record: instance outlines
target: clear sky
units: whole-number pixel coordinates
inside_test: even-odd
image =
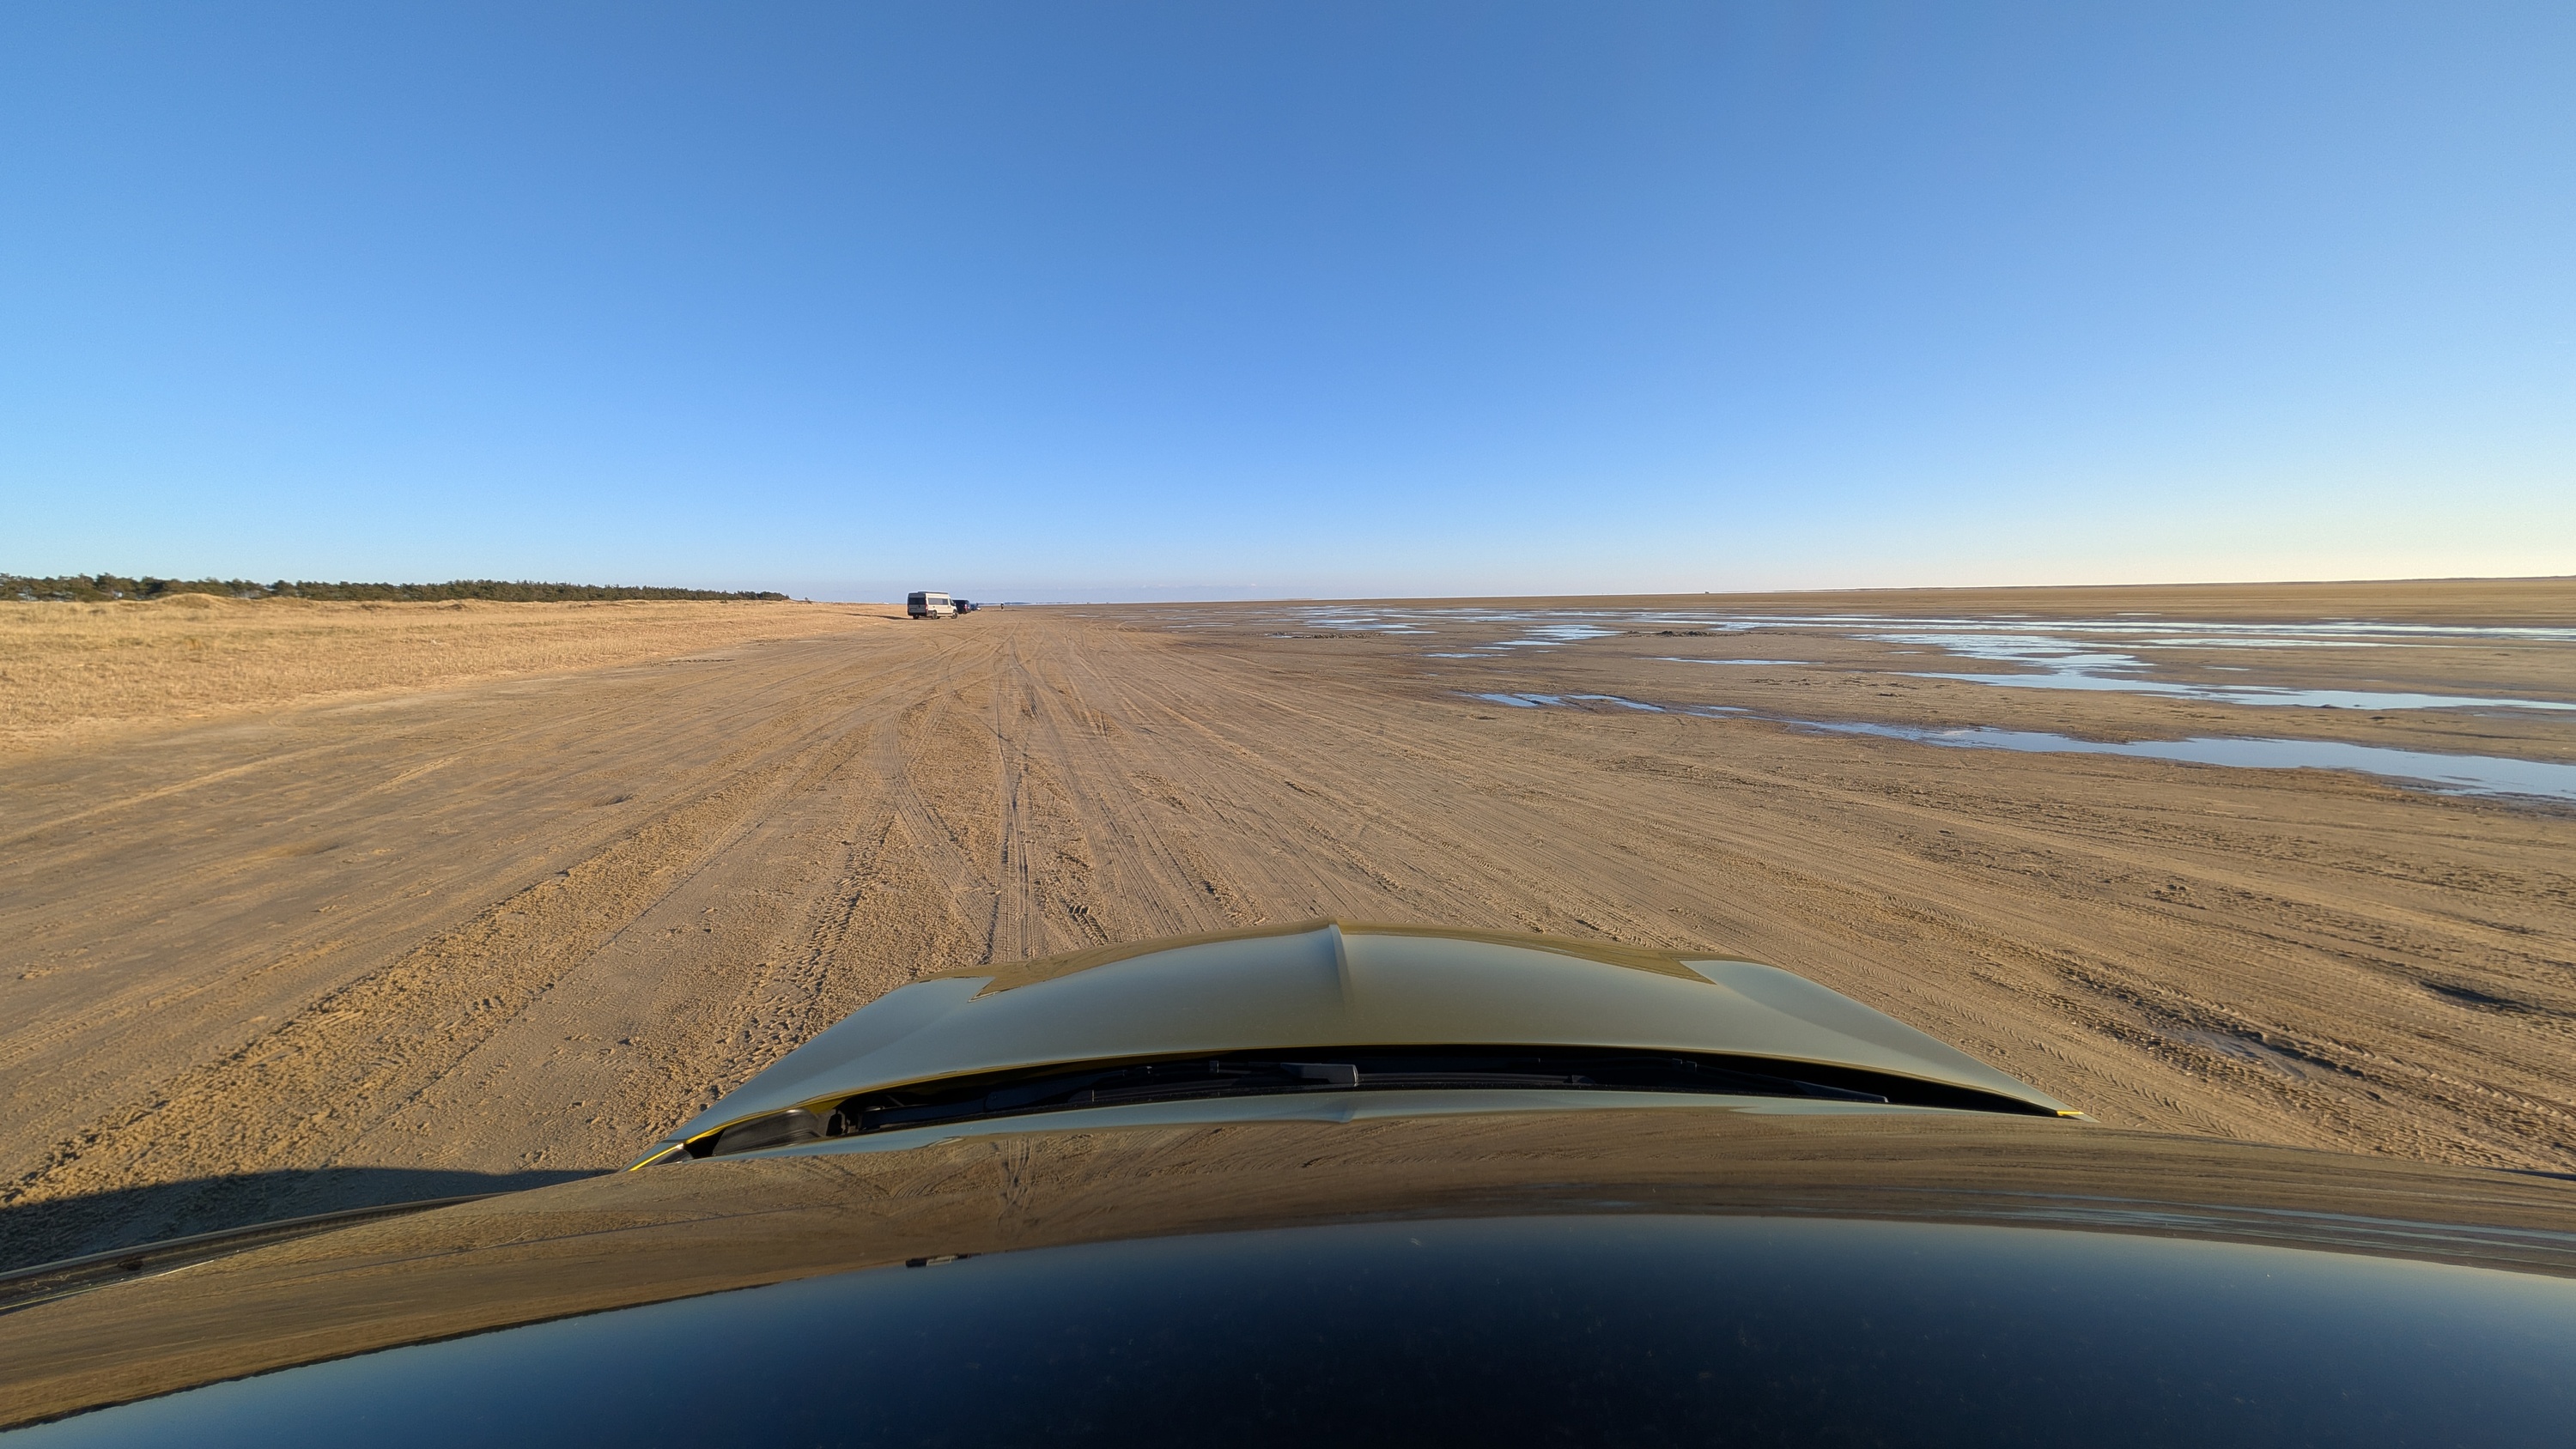
[[[2576,572],[2576,5],[2083,3],[2014,5],[1184,4],[20,4],[0,8],[0,570],[423,580],[483,576],[760,587],[856,598],[927,586],[1008,599],[1431,594]]]

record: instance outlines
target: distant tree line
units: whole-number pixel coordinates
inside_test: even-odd
[[[433,584],[407,584],[278,580],[265,584],[247,580],[132,578],[104,574],[40,578],[0,574],[0,599],[74,601],[144,600],[193,593],[245,599],[282,598],[356,602],[434,602],[464,600],[507,602],[579,602],[629,600],[698,600],[723,601],[785,600],[788,596],[777,592],[731,592],[664,587],[583,585],[521,581],[462,580]]]

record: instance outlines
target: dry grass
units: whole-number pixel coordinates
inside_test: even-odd
[[[740,643],[876,627],[892,616],[885,605],[724,602],[335,604],[290,600],[239,601],[192,594],[146,603],[0,603],[0,754],[25,752],[134,730],[338,698],[613,665]]]

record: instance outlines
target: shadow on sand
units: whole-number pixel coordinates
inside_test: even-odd
[[[585,1171],[532,1171],[505,1173],[389,1168],[328,1168],[298,1171],[271,1171],[121,1189],[0,1209],[0,1271],[183,1236],[332,1211],[471,1194],[522,1190],[595,1175]]]

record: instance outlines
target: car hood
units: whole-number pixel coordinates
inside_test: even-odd
[[[1750,961],[1571,940],[1318,920],[1279,928],[1111,947],[1027,963],[954,972],[900,988],[821,1033],[675,1131],[665,1143],[685,1141],[765,1114],[906,1084],[1038,1066],[1206,1053],[1390,1046],[1590,1047],[1740,1056],[1874,1072],[2004,1097],[2037,1112],[2069,1113],[2068,1105],[1888,1016],[1797,975]]]

